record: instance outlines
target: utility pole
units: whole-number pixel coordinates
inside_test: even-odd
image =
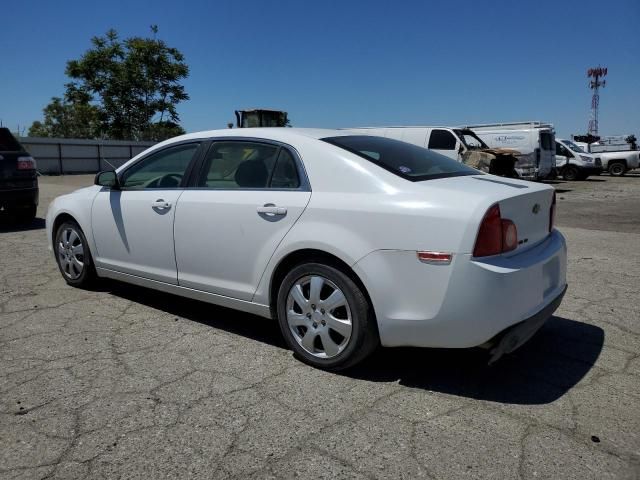
[[[599,98],[599,88],[602,87],[604,88],[606,84],[606,80],[602,79],[607,75],[607,68],[598,66],[594,68],[589,68],[587,71],[587,76],[589,79],[589,87],[593,92],[591,106],[591,114],[588,126],[588,134],[597,137],[598,135],[598,120]]]

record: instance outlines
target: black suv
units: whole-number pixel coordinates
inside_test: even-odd
[[[30,221],[35,217],[39,196],[38,184],[35,160],[31,156],[20,144],[7,128],[0,128],[0,210],[14,219],[21,221]]]

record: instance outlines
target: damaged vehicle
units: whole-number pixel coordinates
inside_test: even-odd
[[[399,140],[432,150],[483,172],[505,177],[516,178],[520,176],[516,169],[518,150],[502,148],[489,148],[472,130],[464,128],[434,127],[425,126],[413,127],[396,126],[394,127],[366,127],[345,129],[351,132],[359,134],[382,136]]]
[[[529,121],[525,122],[517,122],[471,125],[467,125],[461,128],[470,129],[491,148],[510,149],[517,151],[517,160],[516,169],[521,178],[531,180],[542,180],[554,177],[557,173],[555,169],[556,165],[555,152],[555,132],[553,124],[537,121]]]

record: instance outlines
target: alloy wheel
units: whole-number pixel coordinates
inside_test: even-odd
[[[85,266],[84,246],[81,238],[78,232],[71,227],[67,227],[59,234],[57,249],[60,267],[64,275],[73,280],[77,279],[81,276]]]
[[[333,358],[342,352],[348,344],[352,331],[352,315],[347,299],[341,289],[328,279],[318,275],[304,276],[296,281],[288,293],[286,305],[286,315],[289,328],[297,343],[308,353],[319,358]]]

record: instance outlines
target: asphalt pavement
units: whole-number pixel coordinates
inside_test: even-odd
[[[382,349],[358,368],[339,374],[323,372],[299,363],[285,347],[275,321],[116,282],[104,282],[92,292],[66,286],[46,245],[43,217],[51,198],[92,182],[90,176],[42,177],[39,217],[29,226],[0,225],[0,479],[77,478],[434,478],[607,479],[640,478],[640,174],[619,178],[601,176],[586,182],[553,182],[558,192],[558,223],[569,244],[568,291],[557,313],[526,346],[488,367],[484,351],[467,350]]]

